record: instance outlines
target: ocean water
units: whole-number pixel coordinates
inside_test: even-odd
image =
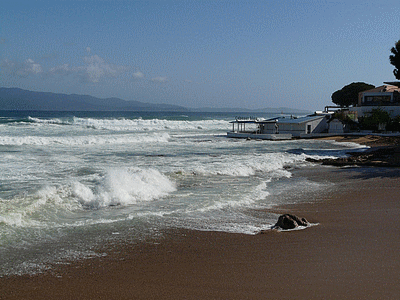
[[[100,245],[121,240],[136,241],[159,235],[164,228],[182,228],[252,234],[268,229],[276,222],[278,216],[261,211],[276,205],[300,201],[299,193],[327,188],[329,183],[313,182],[308,179],[292,176],[295,169],[311,166],[306,157],[341,157],[350,149],[359,149],[360,145],[311,140],[271,141],[250,141],[226,138],[226,132],[232,128],[230,122],[237,114],[186,113],[76,112],[0,112],[0,276],[41,272],[56,263],[66,263],[74,259],[103,255],[94,250]],[[257,117],[273,117],[267,114]]]

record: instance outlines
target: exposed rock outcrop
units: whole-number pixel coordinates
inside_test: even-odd
[[[333,159],[332,158],[316,160],[317,159],[308,158],[307,161],[320,163],[324,165],[341,166],[351,166],[355,165],[360,166],[366,166],[389,167],[400,167],[400,147],[396,146],[388,146],[386,147],[373,148],[367,151],[363,152],[357,152],[347,153],[350,155],[349,157]]]
[[[290,214],[284,214],[280,216],[279,217],[277,222],[274,226],[275,229],[279,228],[287,230],[288,229],[294,229],[300,226],[304,226],[306,227],[310,225],[310,223],[304,218],[299,218],[298,216]]]

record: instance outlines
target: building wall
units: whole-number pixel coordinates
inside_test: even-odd
[[[325,117],[319,120],[316,120],[314,124],[315,126],[312,131],[312,133],[321,133],[325,131],[327,131],[328,127],[328,123],[329,117]]]
[[[279,133],[288,134],[286,133],[290,133],[294,136],[297,137],[304,133],[305,133],[306,127],[305,123],[298,123],[300,124],[292,123],[283,123],[279,124],[278,122],[279,129]]]
[[[386,106],[395,105],[400,105],[400,88],[396,86],[392,85],[383,85],[369,90],[367,90],[359,93],[358,98],[358,106],[367,106],[388,105]]]
[[[329,127],[328,132],[331,133],[344,133],[344,127],[342,122],[336,119],[334,119],[329,123]]]
[[[383,105],[387,104],[388,106],[394,104],[394,93],[390,92],[383,92],[379,93],[364,93],[362,94],[361,103],[359,103],[359,105],[364,106],[370,106]]]
[[[313,133],[320,133],[326,131],[328,127],[327,124],[327,120],[325,117],[318,119],[312,120],[299,123],[293,122],[294,123],[286,122],[280,122],[282,123],[277,122],[278,126],[278,132],[282,134],[291,134],[295,137],[299,137],[304,134]],[[264,125],[264,133],[276,133],[275,123],[268,123]],[[307,131],[309,127],[309,132]]]
[[[275,123],[267,123],[262,125],[263,127],[262,133],[268,134],[272,134],[276,133],[276,130]]]

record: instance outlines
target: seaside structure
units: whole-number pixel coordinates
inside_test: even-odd
[[[400,87],[393,85],[386,84],[369,90],[364,91],[359,93],[358,105],[350,109],[355,111],[359,117],[363,116],[365,113],[369,112],[373,109],[378,107],[383,110],[387,111],[392,117],[400,115]]]
[[[342,134],[346,132],[347,131],[345,126],[342,122],[342,121],[336,118],[335,118],[328,120],[328,133],[331,134]]]
[[[233,127],[231,131],[227,132],[227,137],[237,138],[256,139],[279,140],[283,140],[295,138],[307,138],[338,135],[343,134],[364,134],[359,130],[352,132],[350,128],[351,124],[335,117],[335,112],[339,110],[349,119],[357,122],[358,117],[361,117],[377,108],[387,111],[391,117],[400,116],[400,82],[385,82],[385,85],[380,86],[373,89],[367,90],[359,93],[358,105],[350,108],[344,109],[337,106],[326,106],[324,111],[315,112],[314,114],[302,117],[279,117],[265,120],[253,119],[237,119],[231,122]],[[371,130],[363,133],[366,134],[371,134]],[[385,127],[381,127],[380,131],[384,131]]]
[[[279,117],[266,120],[251,119],[242,120],[238,119],[231,122],[233,126],[232,130],[227,133],[227,137],[240,138],[276,140],[281,140],[294,138],[303,138],[310,137],[324,133],[329,133],[330,122],[330,114],[315,114],[297,118],[292,116],[288,117]],[[340,132],[339,127],[335,122],[335,132]]]
[[[232,125],[232,131],[227,131],[227,136],[231,138],[259,139],[270,140],[287,140],[292,138],[292,134],[279,134],[279,127],[275,124],[277,123],[275,119],[266,120],[252,119],[237,119],[234,121],[230,122]],[[270,130],[266,128],[274,128]]]

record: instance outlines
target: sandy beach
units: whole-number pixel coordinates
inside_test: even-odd
[[[75,262],[68,265],[57,266],[47,273],[34,276],[20,276],[0,278],[0,299],[396,299],[400,292],[400,218],[400,170],[396,168],[374,168],[362,167],[344,168],[315,166],[309,169],[296,171],[295,176],[306,176],[318,181],[335,182],[334,188],[307,196],[306,202],[275,208],[274,213],[293,213],[318,225],[302,230],[283,232],[273,230],[263,234],[249,235],[181,230],[166,231],[160,238],[138,244],[104,245],[108,256]]]

